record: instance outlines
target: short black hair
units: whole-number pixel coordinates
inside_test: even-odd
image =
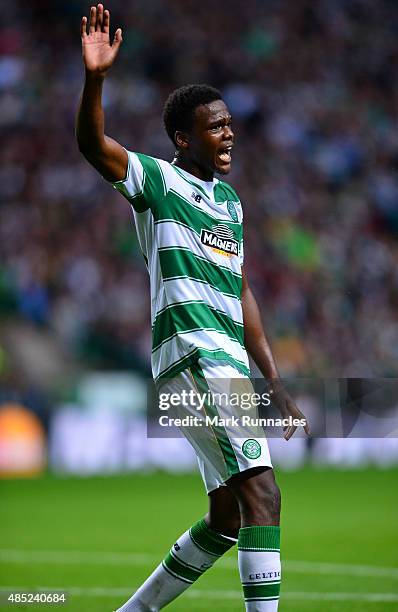
[[[166,131],[171,140],[175,145],[175,131],[180,131],[189,132],[193,126],[194,112],[198,106],[222,99],[221,92],[215,88],[206,84],[189,84],[181,87],[173,91],[166,100],[163,111],[163,120]]]

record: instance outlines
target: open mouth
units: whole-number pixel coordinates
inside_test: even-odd
[[[222,162],[227,164],[231,163],[231,155],[232,145],[228,145],[228,146],[219,149],[218,156],[219,158]]]

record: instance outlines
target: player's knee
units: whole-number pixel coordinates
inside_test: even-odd
[[[259,486],[251,497],[250,502],[251,510],[256,517],[258,521],[266,520],[268,522],[269,520],[279,522],[281,503],[281,495],[280,490],[275,481],[264,482],[260,488]]]

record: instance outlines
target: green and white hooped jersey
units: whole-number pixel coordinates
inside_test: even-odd
[[[248,358],[244,345],[243,319],[241,301],[243,251],[242,208],[237,194],[229,185],[216,179],[210,182],[202,181],[168,162],[137,153],[128,152],[128,169],[126,179],[114,183],[114,187],[128,199],[133,209],[139,242],[150,276],[152,338],[152,369],[154,378],[171,378],[194,363],[202,356],[229,362],[249,376]]]

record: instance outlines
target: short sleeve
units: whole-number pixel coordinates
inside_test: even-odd
[[[241,266],[243,266],[244,262],[244,254],[243,241],[243,237],[239,245],[239,261]]]
[[[149,209],[154,210],[165,197],[165,184],[159,162],[155,158],[139,153],[127,151],[128,157],[128,163],[126,179],[113,183],[113,187],[121,193],[130,203],[136,212],[143,212]]]
[[[243,208],[241,203],[239,199],[238,200],[238,217],[240,224],[240,231],[239,252],[239,262],[242,267],[244,263],[244,234],[243,213]]]

